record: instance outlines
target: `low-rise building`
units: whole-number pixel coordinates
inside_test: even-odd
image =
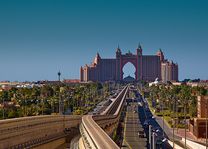
[[[195,137],[200,138],[205,138],[206,136],[206,119],[208,123],[208,96],[197,96],[197,118],[191,119],[189,125],[189,129],[190,131]],[[208,129],[207,132],[208,134]]]

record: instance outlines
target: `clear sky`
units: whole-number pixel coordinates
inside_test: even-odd
[[[25,0],[0,0],[0,80],[23,81],[44,80],[53,80],[57,79],[57,73],[59,70],[63,73],[61,77],[66,79],[79,78],[79,70],[82,65],[90,63],[98,51],[102,57],[108,58],[115,58],[115,50],[118,44],[124,53],[130,50],[134,53],[139,41],[142,45],[144,54],[155,54],[160,47],[164,52],[167,58],[179,64],[179,79],[190,78],[195,78],[208,79],[208,0],[119,0]]]

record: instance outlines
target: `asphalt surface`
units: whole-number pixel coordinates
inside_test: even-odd
[[[165,123],[167,122],[164,122],[164,128],[165,136],[170,139],[172,139],[173,133],[173,129],[168,127],[169,126]],[[152,123],[156,123],[160,125],[159,126],[163,129],[163,118],[158,116],[154,116],[155,118],[155,122]],[[147,117],[152,117],[153,116],[149,108],[147,108],[146,109],[146,113]],[[178,137],[175,133],[175,139],[179,140],[183,139],[179,136]],[[147,101],[143,100],[146,102],[147,107],[148,107]],[[176,129],[175,130],[176,132]]]
[[[138,108],[138,112],[141,123],[143,125],[144,129],[145,132],[147,137],[148,143],[148,148],[150,148],[149,139],[149,125],[151,125],[152,131],[151,133],[152,135],[154,130],[155,145],[155,149],[169,149],[173,148],[168,144],[168,142],[164,140],[168,139],[168,137],[164,131],[164,136],[163,134],[163,130],[156,120],[153,116],[149,109],[148,105],[141,96],[138,92],[136,94],[135,92],[137,99],[136,97],[136,102],[141,103],[141,105],[139,104]],[[154,143],[151,143],[151,147],[152,149],[152,144]],[[154,137],[151,137],[151,141],[153,138]]]
[[[138,107],[137,103],[129,103],[129,105],[127,107],[125,123],[124,136],[123,148],[139,149],[143,149],[147,148],[147,140],[144,133],[144,130],[139,120],[138,113]]]

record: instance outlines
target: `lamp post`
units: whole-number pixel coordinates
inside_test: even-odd
[[[151,149],[151,133],[152,129],[151,131],[151,125],[149,125],[149,148]]]
[[[152,138],[152,149],[155,149],[155,133],[153,131]]]

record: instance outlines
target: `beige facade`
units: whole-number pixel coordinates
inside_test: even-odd
[[[27,145],[31,144],[34,142],[41,144],[45,140],[49,140],[58,136],[62,136],[65,135],[64,132],[65,129],[78,128],[78,127],[81,122],[81,116],[75,116],[69,115],[65,116],[59,115],[46,115],[42,116],[35,116],[18,118],[2,120],[0,122],[0,149],[9,148],[16,148],[13,146],[16,146],[27,143]],[[17,147],[20,148],[25,148],[23,147]]]
[[[120,51],[119,46],[116,50],[116,58],[114,59],[105,59],[101,58],[99,54],[96,55],[91,65],[86,65],[80,69],[80,80],[84,82],[91,81],[98,81],[102,82],[107,81],[122,81],[123,79],[123,66],[129,62],[133,64],[136,70],[135,75],[135,80],[137,81],[141,80],[148,81],[153,81],[157,78],[165,82],[170,81],[178,81],[178,65],[174,63],[164,59],[164,55],[162,51],[160,50],[155,54],[157,55],[143,55],[141,46],[139,44],[139,46],[136,50],[136,54],[132,54],[130,51],[126,54],[122,54],[121,49]]]
[[[178,65],[174,63],[171,61],[164,61],[162,62],[161,63],[161,77],[163,82],[166,83],[169,81],[177,82],[178,80]]]
[[[197,96],[197,117],[200,118],[204,118],[208,117],[207,115],[208,113],[208,107],[207,109],[208,105],[208,96]]]
[[[190,131],[195,137],[200,138],[205,138],[206,134],[206,123],[208,116],[208,111],[207,107],[208,103],[208,96],[197,96],[197,118],[191,119],[189,125],[189,129]]]

